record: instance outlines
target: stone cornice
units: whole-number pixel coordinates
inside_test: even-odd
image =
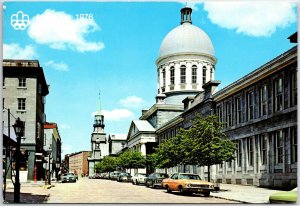
[[[213,56],[207,54],[201,53],[185,52],[187,53],[179,53],[165,56],[157,59],[156,62],[157,67],[159,67],[159,65],[162,65],[168,63],[168,62],[183,61],[185,62],[193,60],[198,61],[206,61],[211,63],[215,65],[217,63],[217,59]]]

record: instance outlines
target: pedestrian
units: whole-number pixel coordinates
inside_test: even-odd
[[[58,180],[60,180],[61,174],[61,170],[59,170],[58,175]]]

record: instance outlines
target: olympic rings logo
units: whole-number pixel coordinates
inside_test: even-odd
[[[30,22],[29,20],[29,16],[28,15],[23,13],[22,11],[19,11],[15,14],[11,15],[11,26],[14,27],[15,30],[25,30],[28,26]]]

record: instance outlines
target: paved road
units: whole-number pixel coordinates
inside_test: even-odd
[[[133,185],[130,183],[122,183],[114,181],[98,179],[88,179],[84,178],[75,183],[56,183],[55,186],[48,190],[50,194],[46,203],[238,203],[238,202],[226,200],[218,198],[212,197],[204,197],[201,195],[194,195],[184,196],[174,192],[172,194],[166,193],[166,191],[162,189],[156,189],[148,188],[143,185]]]

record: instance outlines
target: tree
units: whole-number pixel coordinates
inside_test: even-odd
[[[183,165],[188,164],[192,164],[200,166],[208,166],[208,181],[210,181],[210,166],[217,164],[222,164],[223,161],[229,161],[234,159],[234,152],[236,148],[235,144],[228,139],[226,135],[222,132],[223,124],[219,122],[217,116],[208,116],[203,118],[198,114],[195,119],[192,120],[192,126],[188,129],[181,129],[175,137],[168,139],[161,144],[159,146],[156,151],[159,163],[158,166],[165,167],[171,167],[175,166],[179,164]]]
[[[116,157],[109,156],[105,156],[101,161],[102,162],[97,163],[95,166],[96,171],[99,170],[97,171],[106,172],[111,172],[116,170],[117,164]]]
[[[231,141],[228,138],[222,131],[223,127],[223,123],[219,122],[218,116],[208,116],[203,118],[198,114],[195,119],[192,120],[192,126],[188,129],[179,134],[186,144],[189,145],[187,149],[189,149],[188,154],[189,158],[187,159],[190,163],[195,164],[199,166],[208,166],[208,181],[210,181],[210,165],[221,164],[225,161],[230,161],[234,159],[234,153],[236,149],[236,145]]]
[[[141,168],[145,167],[146,163],[146,158],[140,153],[142,152],[132,151],[125,151],[118,157],[117,158],[117,166],[120,166],[118,167],[128,169],[135,168]]]

